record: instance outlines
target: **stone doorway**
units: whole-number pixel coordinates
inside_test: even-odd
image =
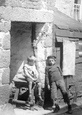
[[[34,40],[33,35],[33,31],[34,33],[33,28],[34,30],[33,26],[34,28],[33,24],[34,25],[33,23],[19,22],[12,22],[11,25],[11,32],[10,30],[11,38],[11,49],[10,64],[10,83],[17,72],[18,70],[21,66],[23,62],[25,62],[28,56],[33,55],[34,52],[33,51],[32,42],[33,44],[33,38]]]

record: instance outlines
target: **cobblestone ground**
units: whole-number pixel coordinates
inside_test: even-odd
[[[72,114],[68,114],[66,111],[67,111],[67,109],[66,110],[65,109],[59,112],[59,113],[49,113],[49,114],[45,114],[45,115],[82,115],[82,106],[79,107],[73,108],[73,111]],[[65,111],[65,112],[64,112]]]
[[[82,107],[81,107],[77,109],[74,109],[72,114],[71,115],[82,115]],[[64,114],[60,114],[63,115],[70,115],[68,113],[62,113]]]
[[[26,109],[28,110],[25,110],[17,108],[12,108],[14,107],[10,104],[7,104],[2,107],[0,107],[0,115],[82,115],[82,104],[81,106],[73,105],[73,113],[71,114],[66,113],[67,109],[67,107],[62,108],[58,113],[53,113],[53,111],[51,110],[44,110],[43,108],[37,107],[36,108],[34,111],[30,110]]]

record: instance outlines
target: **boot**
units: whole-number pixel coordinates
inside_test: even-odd
[[[32,102],[32,95],[30,93],[28,100],[29,104],[33,103]]]
[[[30,107],[33,106],[34,106],[35,102],[33,99],[33,97],[30,93],[28,100],[28,103]]]
[[[39,94],[38,99],[41,101],[43,101],[41,94],[40,96]]]
[[[63,94],[64,102],[68,104],[70,103],[70,102],[67,92]]]
[[[60,108],[58,104],[56,104],[51,107],[53,108],[55,113],[57,113],[60,109]]]
[[[64,101],[67,103],[68,107],[68,113],[71,114],[72,114],[72,108],[70,102],[70,100],[67,93],[65,93],[64,95],[63,93]]]
[[[32,99],[32,94],[29,94],[29,101],[33,100]]]
[[[68,104],[68,113],[71,114],[72,114],[72,108],[70,104]]]

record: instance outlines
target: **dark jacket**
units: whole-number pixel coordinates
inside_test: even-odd
[[[51,66],[47,66],[45,72],[45,76],[47,85],[51,83],[59,80],[63,78],[62,76],[62,72],[59,66],[55,64]]]

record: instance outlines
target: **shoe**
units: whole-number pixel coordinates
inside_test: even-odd
[[[32,95],[30,93],[29,97],[29,101],[33,100],[32,99]]]
[[[57,107],[54,105],[53,104],[52,109],[55,109]]]
[[[72,114],[72,109],[71,105],[68,105],[68,112],[66,113],[71,114]]]
[[[43,101],[42,97],[39,95],[38,99],[41,101]]]
[[[55,104],[55,106],[52,106],[56,108],[53,108],[55,113],[57,113],[60,109],[59,105],[58,104]]]

